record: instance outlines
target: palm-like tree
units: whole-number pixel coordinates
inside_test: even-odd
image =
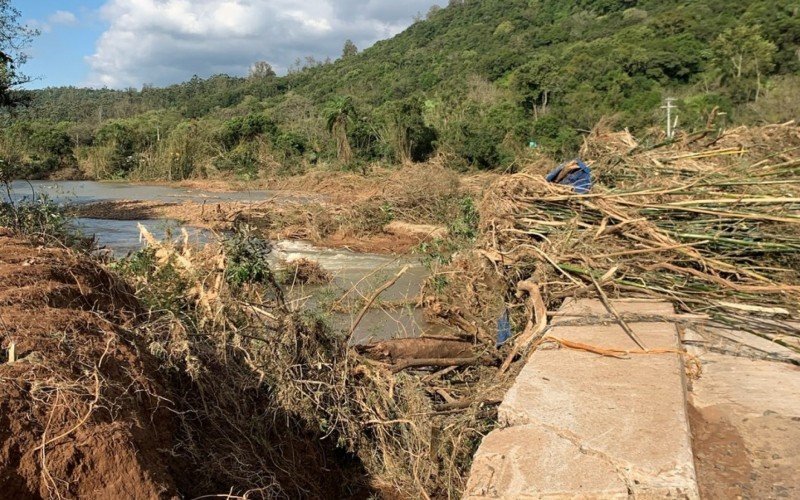
[[[326,105],[325,113],[327,130],[332,134],[337,144],[337,155],[340,161],[344,163],[349,163],[352,158],[352,150],[349,143],[349,139],[347,134],[349,125],[352,123],[355,117],[355,109],[352,100],[349,96],[341,96],[335,98]]]

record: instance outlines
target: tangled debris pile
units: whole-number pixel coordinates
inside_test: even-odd
[[[318,262],[303,258],[291,260],[286,262],[286,268],[283,277],[282,283],[289,286],[300,285],[321,285],[330,283],[333,278],[331,273],[320,266]]]
[[[476,444],[493,423],[491,408],[468,397],[489,378],[493,356],[476,354],[476,344],[457,338],[396,339],[358,348],[350,347],[347,332],[335,332],[314,315],[291,313],[269,269],[254,270],[245,281],[241,272],[230,274],[231,267],[247,268],[241,255],[234,259],[224,246],[197,254],[190,247],[158,242],[142,228],[144,236],[152,248],[149,262],[126,262],[123,271],[135,281],[140,296],[164,297],[165,279],[183,284],[181,292],[174,289],[168,294],[180,303],[180,316],[168,321],[172,327],[149,328],[150,349],[205,388],[206,411],[216,415],[211,420],[229,423],[212,446],[202,434],[190,436],[199,450],[213,450],[211,457],[197,466],[237,468],[226,476],[238,492],[260,488],[264,493],[281,494],[281,481],[266,482],[275,487],[266,490],[264,474],[282,463],[264,463],[270,452],[268,439],[243,448],[231,434],[263,435],[275,424],[275,414],[294,423],[294,427],[356,455],[368,474],[370,490],[387,497],[457,497]],[[200,401],[186,401],[185,411],[199,411]],[[241,396],[253,394],[269,395],[253,402]],[[435,366],[439,371],[408,372]],[[193,455],[194,444],[184,447]]]
[[[650,296],[672,301],[680,311],[699,314],[775,340],[782,335],[800,335],[790,318],[797,318],[800,294],[800,127],[794,122],[754,129],[740,128],[710,138],[708,133],[689,135],[678,141],[649,148],[640,147],[629,133],[593,132],[583,148],[599,181],[589,194],[576,194],[568,187],[547,183],[541,176],[523,172],[497,181],[486,193],[481,209],[481,238],[475,249],[444,268],[449,286],[428,302],[435,306],[433,312],[453,322],[454,316],[487,332],[507,306],[516,325],[528,325],[513,343],[511,358],[530,345],[547,328],[540,311],[557,308],[565,297],[597,296],[606,303],[608,296]],[[529,289],[533,291],[529,305],[521,300]]]

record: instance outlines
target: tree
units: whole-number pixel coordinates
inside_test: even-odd
[[[349,96],[339,96],[330,101],[327,106],[325,112],[326,125],[328,132],[332,134],[337,144],[337,156],[341,162],[348,164],[352,159],[352,150],[349,143],[348,132],[348,128],[355,118],[355,109],[352,100]]]
[[[351,39],[347,39],[344,44],[342,55],[342,59],[346,59],[350,57],[354,56],[358,54],[358,48]]]
[[[249,79],[263,79],[277,77],[276,73],[272,67],[268,62],[264,61],[257,61],[251,66],[249,74]]]
[[[401,101],[395,101],[388,106],[389,117],[386,136],[393,148],[397,160],[402,163],[425,161],[434,153],[437,136],[436,131],[425,123],[423,116],[423,105],[418,98],[408,98]]]
[[[753,80],[755,80],[755,100],[757,101],[762,89],[762,76],[772,69],[777,48],[774,44],[761,36],[760,25],[739,25],[722,32],[712,44],[716,67],[721,72],[723,81],[731,83],[738,92],[745,95],[744,100],[748,100]]]
[[[12,108],[26,100],[25,96],[14,90],[16,86],[29,82],[30,78],[21,73],[19,68],[26,62],[27,57],[24,50],[39,32],[19,23],[21,12],[10,4],[10,0],[0,0],[0,108]]]

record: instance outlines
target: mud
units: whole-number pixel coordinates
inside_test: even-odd
[[[101,269],[62,250],[39,248],[0,232],[0,341],[3,355],[0,373],[0,489],[6,498],[39,498],[43,497],[154,498],[175,496],[177,490],[171,474],[172,464],[168,452],[174,436],[174,421],[165,404],[170,393],[157,380],[157,361],[147,354],[145,346],[129,331],[138,309],[131,289]],[[15,357],[10,357],[12,344]]]
[[[138,302],[133,288],[89,259],[63,249],[39,247],[0,228],[0,498],[128,498],[141,499],[241,495],[250,490],[247,498],[367,498],[365,473],[358,460],[336,449],[336,445],[288,416],[269,412],[270,388],[235,393],[218,374],[224,370],[226,359],[220,358],[209,377],[194,379],[154,355],[146,333],[153,319]],[[246,406],[250,416],[265,424],[249,429],[230,429],[224,417]],[[244,463],[245,457],[258,457],[258,467]],[[240,471],[256,471],[244,476]]]
[[[749,485],[754,472],[749,460],[745,442],[735,427],[726,420],[723,413],[713,408],[698,409],[689,404],[688,411],[693,437],[693,447],[698,485],[703,498],[736,498],[746,494],[750,497],[753,492]]]

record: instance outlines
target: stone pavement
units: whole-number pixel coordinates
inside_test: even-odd
[[[566,348],[557,348],[553,342],[541,346],[529,359],[498,411],[502,428],[486,436],[475,456],[464,498],[493,498],[699,498],[686,407],[686,386],[682,357],[674,352],[628,356],[622,359]],[[634,351],[638,348],[612,318],[607,324],[573,325],[575,320],[604,318],[608,313],[599,301],[582,300],[567,302],[555,319],[547,337],[582,343],[601,348]],[[672,305],[662,302],[638,301],[614,301],[616,310],[627,317],[642,316],[647,322],[629,321],[630,326],[649,348],[676,351],[680,346],[677,327],[667,319],[675,316]]]
[[[711,499],[722,498],[800,498],[800,377],[800,356],[792,350],[754,335],[722,328],[706,327],[687,330],[685,336],[689,351],[702,361],[702,374],[698,380],[692,381],[689,396],[691,424],[697,476],[702,497]]]

